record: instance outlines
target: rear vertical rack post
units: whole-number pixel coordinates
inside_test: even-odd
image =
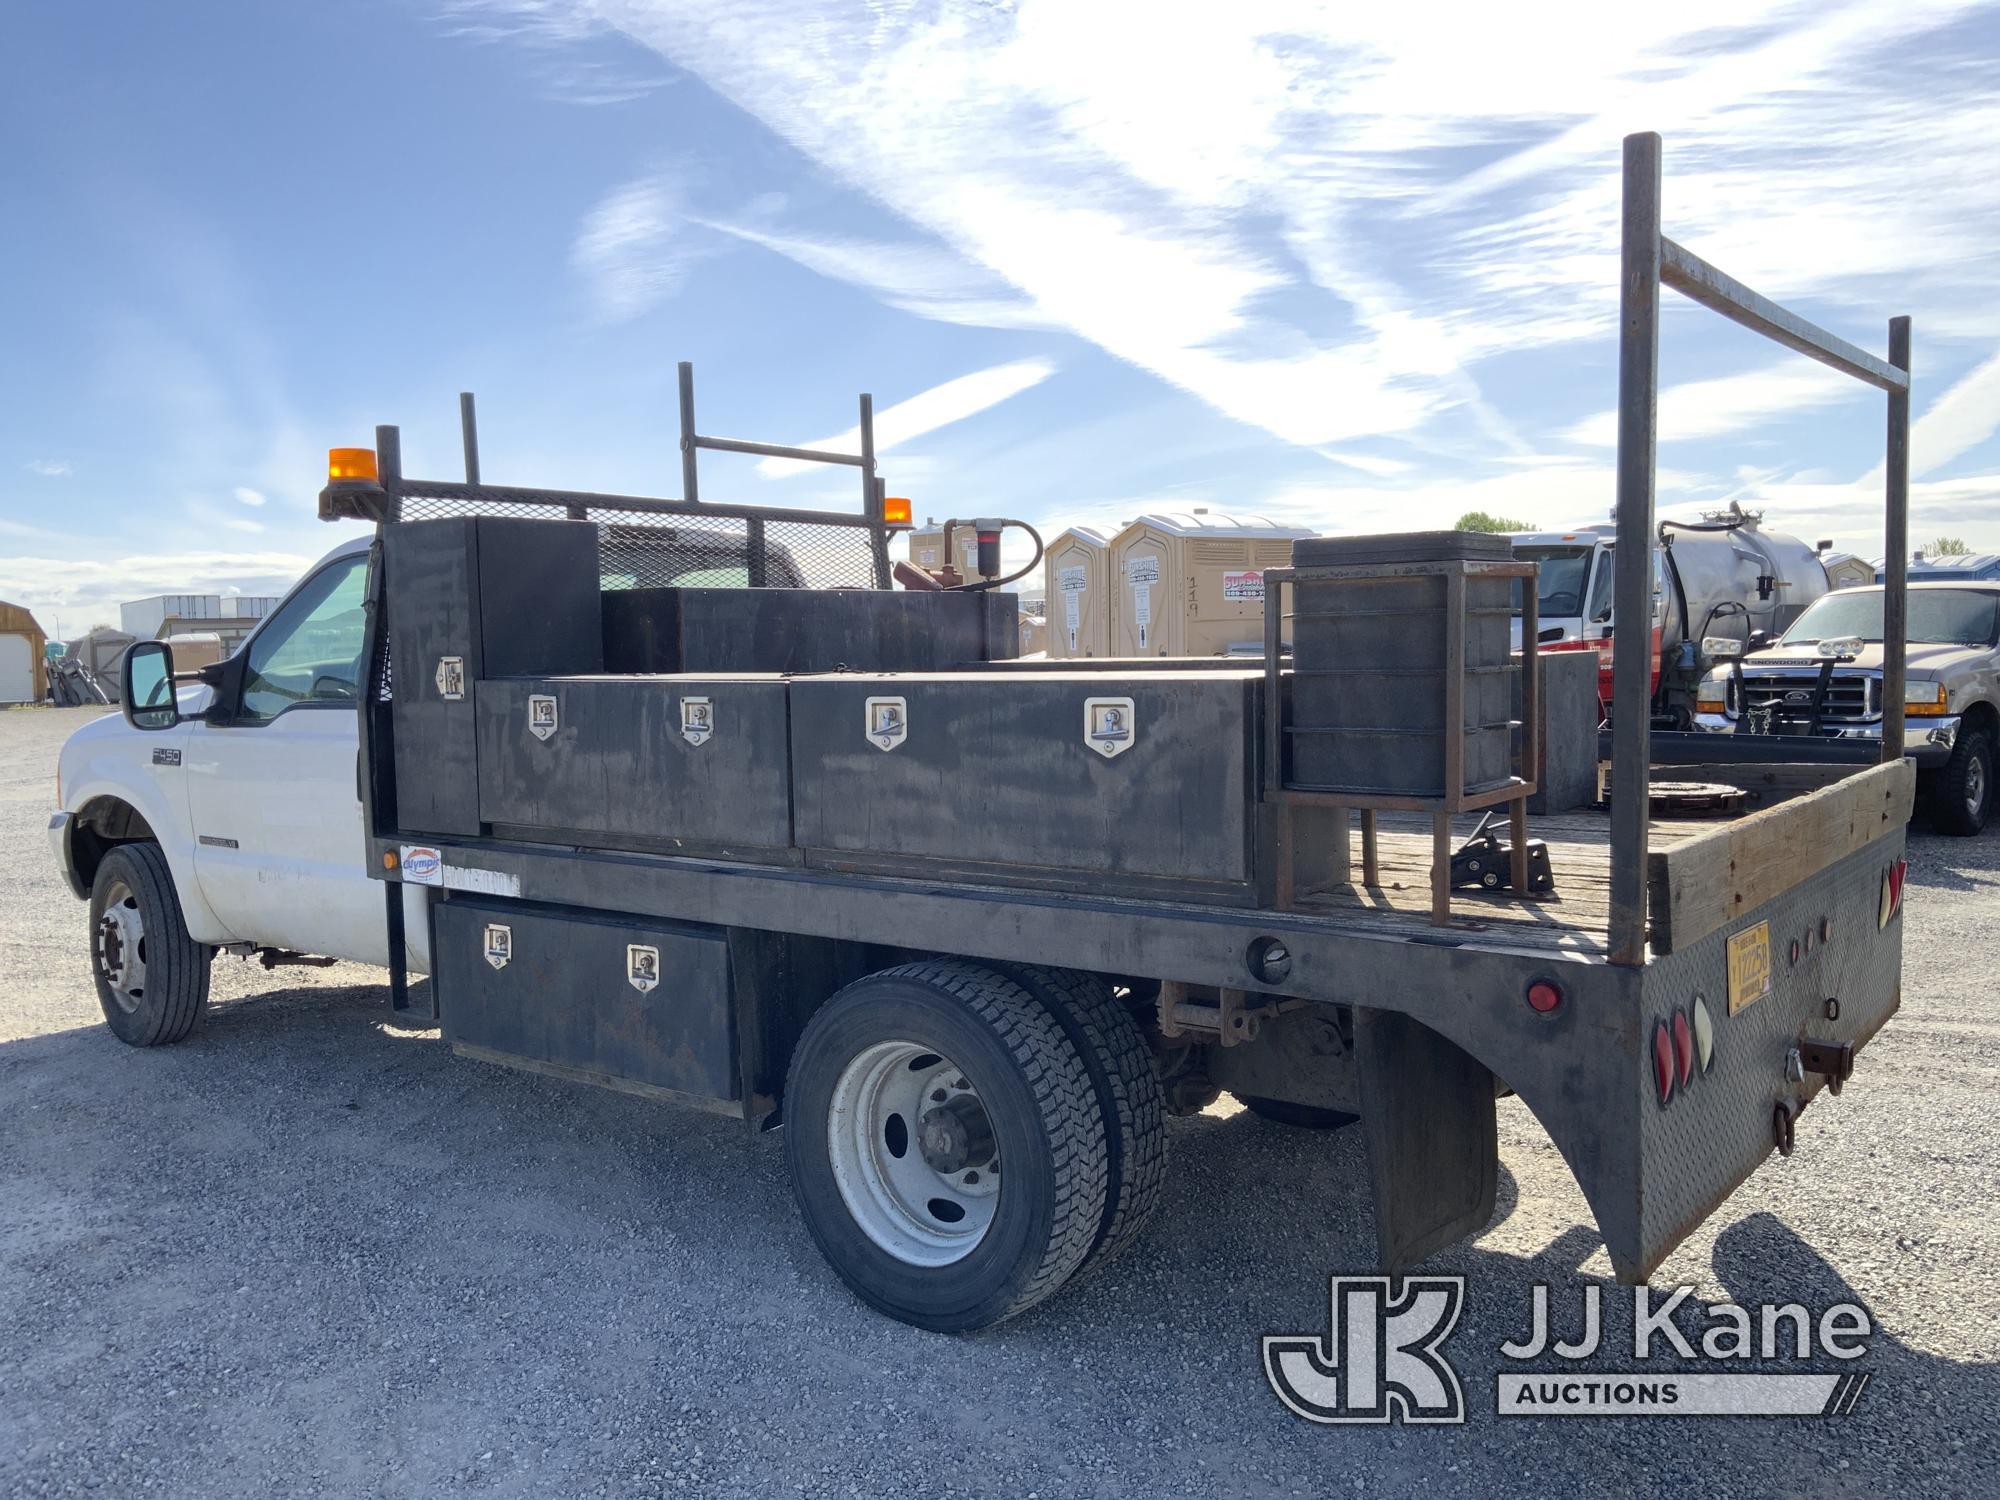
[[[1609,958],[1619,965],[1641,965],[1645,957],[1646,860],[1648,840],[1653,574],[1652,549],[1661,269],[1661,139],[1649,131],[1627,137],[1624,141],[1616,533],[1614,588],[1611,838]]]
[[[1907,382],[1902,389],[1888,391],[1885,486],[1884,628],[1882,758],[1885,763],[1903,758],[1906,742],[1906,676],[1907,652],[1909,393]],[[1900,315],[1890,320],[1888,335],[1888,362],[1907,377],[1911,363],[1911,319]]]

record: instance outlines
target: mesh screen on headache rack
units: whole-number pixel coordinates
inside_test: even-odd
[[[497,515],[547,519],[589,519],[600,528],[600,582],[605,590],[655,587],[871,588],[877,581],[869,529],[859,517],[850,525],[717,515],[700,517],[547,503],[404,495],[399,501],[398,520],[416,521],[468,515]]]

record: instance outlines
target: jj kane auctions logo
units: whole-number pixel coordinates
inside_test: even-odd
[[[1739,1368],[1747,1361],[1855,1360],[1864,1356],[1873,1325],[1866,1310],[1854,1303],[1835,1304],[1816,1316],[1798,1303],[1764,1304],[1753,1310],[1726,1303],[1703,1308],[1704,1325],[1692,1332],[1678,1318],[1694,1289],[1683,1286],[1658,1295],[1643,1285],[1632,1289],[1631,1356],[1640,1368],[1610,1371],[1577,1367],[1605,1349],[1602,1287],[1582,1288],[1582,1333],[1574,1342],[1552,1338],[1547,1284],[1534,1285],[1528,1333],[1500,1345],[1501,1357],[1515,1362],[1558,1360],[1553,1367],[1498,1372],[1495,1383],[1496,1411],[1501,1416],[1636,1415],[1841,1416],[1853,1411],[1870,1378],[1867,1372],[1797,1372]],[[1465,1277],[1334,1276],[1330,1283],[1330,1326],[1326,1335],[1267,1335],[1262,1342],[1263,1370],[1276,1396],[1292,1412],[1313,1423],[1461,1424],[1467,1420],[1463,1388],[1443,1349],[1465,1306]],[[1643,1365],[1655,1359],[1696,1364],[1693,1370]]]

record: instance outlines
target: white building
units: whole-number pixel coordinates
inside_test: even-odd
[[[125,602],[120,607],[122,630],[140,639],[157,639],[190,631],[212,631],[222,636],[226,644],[238,643],[279,601],[276,597],[204,594],[166,594]]]

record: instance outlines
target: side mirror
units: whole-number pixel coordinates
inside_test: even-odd
[[[1766,630],[1752,630],[1749,635],[1746,647],[1746,654],[1761,651],[1769,647],[1772,643],[1772,638]]]
[[[134,728],[146,731],[171,729],[180,722],[175,693],[171,647],[160,641],[143,641],[131,645],[124,658],[122,695],[124,717]]]

